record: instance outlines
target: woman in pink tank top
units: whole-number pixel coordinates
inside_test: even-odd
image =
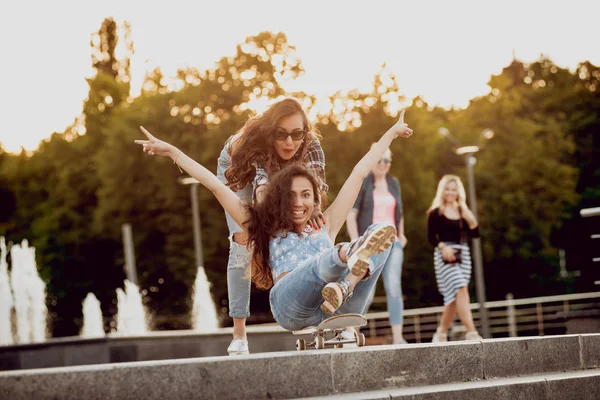
[[[407,343],[404,339],[402,334],[403,322],[403,302],[401,286],[401,278],[403,259],[403,249],[407,242],[404,232],[404,217],[403,219],[400,185],[397,179],[389,174],[391,163],[391,152],[388,148],[383,156],[373,168],[371,173],[364,179],[362,186],[353,208],[346,220],[348,232],[352,240],[362,235],[369,225],[373,223],[391,223],[397,228],[397,236],[391,252],[382,272],[386,294],[387,303],[394,344],[402,344]],[[374,295],[374,290],[371,297],[364,312],[368,310]]]

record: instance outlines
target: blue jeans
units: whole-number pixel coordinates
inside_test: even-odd
[[[392,325],[398,325],[403,323],[403,311],[404,307],[402,294],[401,281],[403,258],[403,248],[400,241],[396,240],[393,246],[389,257],[383,269],[382,275],[383,277],[390,323]],[[375,294],[375,287],[374,287],[367,305],[364,312],[368,311]]]
[[[233,219],[227,212],[225,212],[229,233],[229,237],[230,247],[227,268],[227,279],[229,310],[229,316],[233,318],[246,318],[250,316],[249,308],[250,302],[251,280],[246,277],[246,271],[250,261],[250,255],[245,245],[241,245],[233,241],[233,234],[237,232],[243,232],[243,230]],[[224,173],[231,164],[231,159],[226,145],[219,156],[218,163],[217,176],[223,183],[227,183]],[[252,198],[252,185],[250,184],[236,193],[238,197],[247,202],[250,202]]]
[[[328,317],[320,308],[323,302],[321,291],[327,283],[342,280],[349,272],[348,265],[340,260],[337,248],[330,248],[303,263],[276,282],[270,293],[270,300],[271,310],[275,319],[285,330],[298,330],[310,326],[315,326]],[[334,315],[350,313],[363,313],[373,289],[390,253],[390,248],[383,252],[372,256],[370,270],[372,276],[368,279],[363,279],[355,286],[353,296],[336,311]]]

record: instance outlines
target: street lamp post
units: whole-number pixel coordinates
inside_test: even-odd
[[[195,252],[195,258],[197,267],[203,267],[204,262],[203,260],[203,256],[201,232],[201,223],[198,202],[198,187],[199,183],[196,179],[189,177],[179,179],[180,183],[184,185],[190,185],[190,193],[192,209],[193,225],[194,246]]]
[[[473,254],[473,261],[475,272],[475,282],[477,298],[479,305],[481,333],[484,338],[490,338],[488,313],[485,305],[486,297],[481,246],[481,238],[472,238]],[[478,220],[476,192],[475,188],[474,167],[476,163],[476,159],[473,154],[480,150],[480,146],[464,146],[445,128],[440,128],[439,133],[450,140],[455,146],[455,152],[457,155],[464,156],[467,171],[468,193],[467,195],[471,210],[475,218]],[[493,136],[493,130],[487,129],[482,132],[481,138],[490,140]]]
[[[483,338],[490,338],[489,329],[489,323],[487,309],[485,305],[486,298],[481,246],[481,241],[480,237],[472,238],[473,252],[473,258],[475,269],[476,288],[477,298],[480,305],[480,320]],[[474,173],[473,168],[476,163],[476,158],[471,154],[466,156],[467,173],[468,179],[468,194],[471,210],[478,221],[476,194],[474,179]]]

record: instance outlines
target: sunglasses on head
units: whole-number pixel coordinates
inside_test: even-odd
[[[296,130],[292,132],[288,132],[284,130],[277,130],[274,135],[275,140],[282,141],[283,141],[287,140],[288,136],[292,136],[291,137],[294,141],[298,141],[303,139],[307,133],[306,130]]]
[[[391,164],[391,159],[387,158],[383,158],[378,161],[378,164]]]

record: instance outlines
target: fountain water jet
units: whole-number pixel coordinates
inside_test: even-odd
[[[117,317],[117,326],[116,333],[123,335],[132,335],[143,334],[148,331],[146,319],[146,313],[142,303],[141,295],[138,286],[128,280],[124,280],[125,290],[117,289],[118,310]]]
[[[13,306],[13,298],[10,285],[8,273],[8,264],[6,258],[8,254],[4,237],[0,237],[0,345],[9,345],[13,344],[13,336],[11,318],[11,313]]]
[[[197,275],[194,286],[193,311],[193,323],[194,329],[203,332],[212,332],[218,330],[218,321],[216,313],[216,308],[210,292],[210,285],[207,279],[204,268],[200,265]]]
[[[14,297],[14,305],[16,313],[17,325],[17,337],[19,343],[27,343],[44,341],[46,337],[46,321],[47,313],[45,284],[38,274],[35,258],[35,248],[28,246],[28,242],[25,238],[20,245],[13,245],[10,250],[11,258],[11,284]]]
[[[83,302],[83,328],[82,326],[81,336],[86,338],[101,337],[105,336],[101,307],[99,301],[94,294],[94,293],[89,292]]]

